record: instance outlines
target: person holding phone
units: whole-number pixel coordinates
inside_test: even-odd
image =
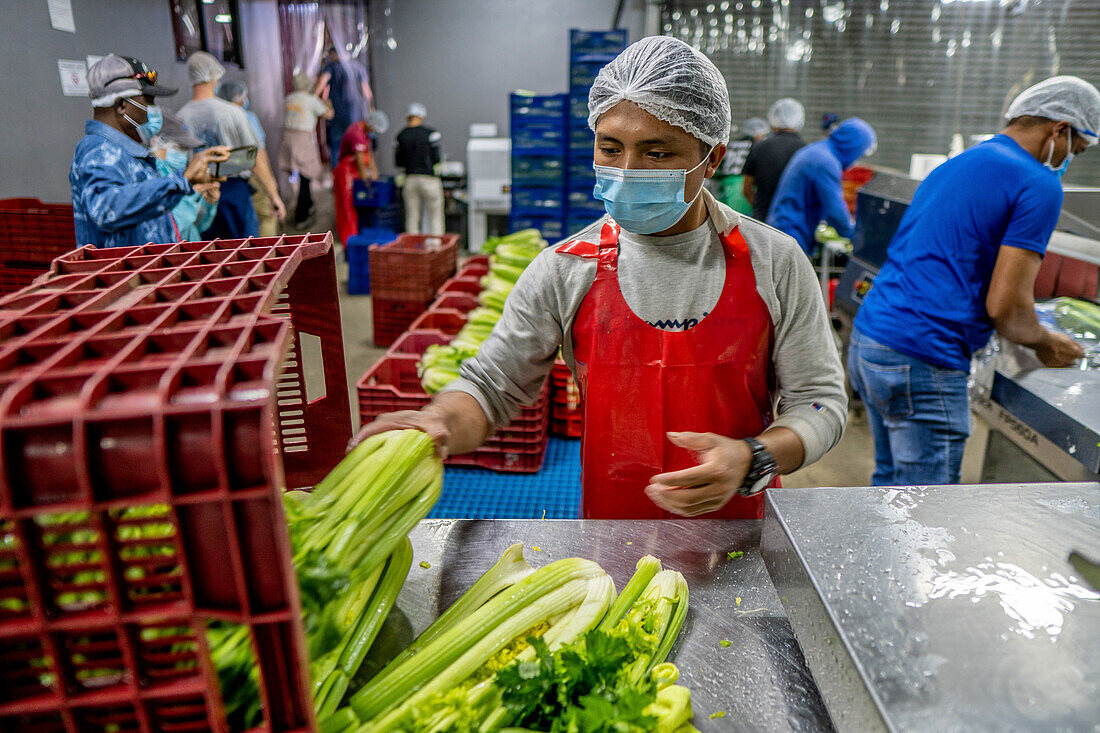
[[[215,96],[216,85],[225,73],[224,67],[211,54],[199,51],[191,55],[187,62],[188,77],[192,85],[192,99],[181,108],[178,113],[190,130],[208,146],[224,145],[233,148],[253,146],[258,148],[260,143],[242,108]],[[202,234],[206,238],[240,238],[259,235],[259,222],[252,200],[252,190],[248,179],[254,178],[258,186],[270,197],[276,218],[281,222],[285,216],[285,208],[269,163],[265,155],[257,157],[254,171],[243,171],[227,177],[221,187],[221,196],[213,225]]]
[[[188,163],[164,176],[159,174],[149,145],[162,128],[165,116],[155,101],[157,97],[174,95],[178,90],[158,84],[158,73],[137,59],[110,54],[91,67],[87,79],[94,116],[86,122],[85,136],[76,147],[69,175],[72,195],[77,245],[92,244],[101,247],[119,247],[180,241],[180,234],[171,212],[181,199],[216,181],[208,170],[210,163],[227,159],[229,151],[223,147],[213,147],[198,154]]]

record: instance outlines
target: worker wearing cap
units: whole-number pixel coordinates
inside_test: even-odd
[[[1025,90],[1010,104],[1003,132],[938,166],[919,186],[888,249],[888,258],[856,316],[848,360],[852,385],[866,404],[875,446],[874,485],[946,484],[959,482],[963,450],[969,433],[968,378],[972,352],[982,347],[995,329],[1001,337],[1034,349],[1039,360],[1048,367],[1067,367],[1084,353],[1070,337],[1042,328],[1034,311],[1034,283],[1049,239],[1059,218],[1063,196],[1060,177],[1075,155],[1096,144],[1100,121],[1100,91],[1080,78],[1059,75]]]
[[[840,236],[849,238],[854,234],[855,223],[843,195],[842,174],[862,157],[872,152],[876,144],[876,136],[871,126],[860,118],[850,118],[838,125],[827,138],[803,147],[793,155],[781,175],[766,218],[768,224],[794,237],[808,255],[812,255],[817,245],[814,236],[817,225],[823,221],[835,228]]]
[[[76,147],[69,175],[71,187],[77,243],[109,247],[130,246],[178,241],[180,236],[170,213],[182,197],[193,192],[192,186],[212,182],[208,167],[210,162],[225,159],[227,151],[221,147],[197,156],[181,170],[167,176],[159,176],[149,144],[162,127],[163,115],[154,98],[175,94],[177,90],[157,84],[157,73],[136,59],[109,54],[90,68],[87,79],[94,115],[85,125],[85,136]]]
[[[589,94],[589,124],[595,132],[595,193],[609,213],[567,242],[542,252],[523,273],[507,300],[502,317],[475,357],[462,364],[461,377],[435,396],[424,410],[382,415],[359,435],[409,427],[432,434],[442,454],[470,451],[537,397],[560,348],[582,391],[584,429],[582,448],[583,516],[590,518],[657,518],[678,515],[742,518],[762,517],[762,491],[776,476],[817,460],[839,440],[845,422],[847,402],[840,363],[813,270],[795,241],[718,203],[702,185],[721,163],[731,126],[727,86],[719,71],[705,56],[676,38],[650,36],[630,46],[600,71]]]
[[[333,170],[333,194],[336,218],[335,225],[338,239],[346,244],[350,237],[358,233],[358,212],[354,203],[354,182],[358,180],[366,182],[378,180],[378,172],[372,149],[375,136],[387,132],[389,125],[388,117],[380,110],[372,110],[365,119],[352,123],[346,130],[340,143],[338,162]]]
[[[405,173],[403,189],[406,220],[406,232],[415,234],[420,232],[422,219],[426,212],[429,219],[429,234],[443,234],[445,226],[444,209],[444,196],[442,182],[434,169],[441,159],[441,133],[423,124],[427,111],[423,104],[414,101],[407,109],[407,125],[397,136],[395,142],[395,165]]]
[[[285,216],[285,209],[266,153],[242,108],[216,96],[216,86],[226,72],[221,63],[209,53],[198,51],[187,59],[188,78],[192,85],[192,98],[177,112],[194,134],[208,146],[223,145],[233,148],[257,146],[257,153],[254,170],[231,177],[222,183],[217,215],[212,226],[202,234],[207,238],[240,238],[259,235],[259,222],[252,200],[251,178],[270,197],[275,217],[281,222]]]
[[[774,103],[767,114],[772,136],[753,144],[743,167],[742,193],[751,204],[753,217],[760,221],[765,221],[781,176],[787,165],[796,152],[806,145],[799,133],[805,124],[805,112],[802,104],[793,98],[783,98]]]

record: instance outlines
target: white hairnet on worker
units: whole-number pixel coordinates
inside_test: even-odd
[[[755,138],[761,136],[765,136],[770,133],[771,129],[769,125],[764,119],[756,117],[746,120],[741,129],[745,135]]]
[[[1076,133],[1080,134],[1090,146],[1097,144],[1100,127],[1100,93],[1095,86],[1082,79],[1072,76],[1056,76],[1047,79],[1025,90],[1011,103],[1005,116],[1008,122],[1023,116],[1033,116],[1070,124]]]
[[[724,79],[718,69],[706,56],[680,40],[665,36],[646,37],[629,46],[611,62],[600,70],[589,92],[589,126],[593,131],[600,116],[620,102],[629,101],[661,120],[684,130],[709,146],[727,143],[730,135],[731,117],[728,93]]]
[[[787,129],[799,131],[804,127],[805,119],[805,111],[803,105],[798,101],[792,98],[783,98],[774,103],[768,113],[768,122],[773,129]]]
[[[389,120],[387,115],[381,110],[373,110],[366,116],[366,122],[371,130],[379,134],[384,134],[389,128]]]
[[[189,81],[193,85],[220,80],[225,73],[225,67],[212,55],[203,51],[197,51],[188,58],[186,63]]]

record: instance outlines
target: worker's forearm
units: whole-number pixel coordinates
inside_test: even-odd
[[[744,176],[742,184],[742,193],[747,202],[751,205],[755,205],[755,186],[754,177],[748,176]]]
[[[801,467],[805,459],[804,447],[801,440],[793,430],[785,427],[772,427],[757,438],[768,450],[777,461],[777,470],[779,474],[786,474],[796,470]]]
[[[273,202],[281,200],[276,180],[274,176],[266,150],[261,148],[258,152],[255,170],[256,176],[260,185],[271,199]]]
[[[366,154],[362,152],[356,152],[356,160],[359,176],[361,180],[368,180],[369,176],[369,168]]]
[[[993,319],[995,329],[1002,337],[1021,345],[1033,348],[1042,344],[1048,336],[1047,330],[1041,325],[1035,312],[1033,303],[1022,303],[1012,308],[1005,316]]]
[[[488,419],[477,400],[465,392],[452,391],[437,394],[424,410],[438,417],[444,422],[450,436],[447,445],[449,455],[469,452],[481,446],[488,436],[491,426]]]

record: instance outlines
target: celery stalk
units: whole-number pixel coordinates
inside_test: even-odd
[[[598,627],[602,631],[608,631],[616,625],[630,609],[657,573],[662,569],[660,561],[651,555],[646,555],[638,560],[635,572]]]
[[[411,709],[421,701],[461,683],[494,655],[517,638],[521,634],[549,616],[562,612],[584,600],[588,585],[587,578],[568,580],[548,593],[500,620],[500,624],[492,624],[484,635],[457,658],[452,655],[443,656],[443,660],[450,663],[439,673],[417,682],[407,678],[402,680],[404,688],[396,705],[382,710],[382,714],[359,729],[359,733],[378,733],[395,730],[393,726]],[[352,707],[365,718],[372,717],[363,713],[368,706],[355,695],[352,699]],[[454,630],[464,630],[461,625]]]
[[[507,619],[515,618],[521,611],[575,579],[585,580],[604,573],[597,564],[580,558],[567,558],[544,566],[503,593],[495,596],[467,617],[456,623],[422,648],[415,657],[406,658],[402,663],[389,665],[351,698],[351,704],[361,719],[368,720],[408,698],[410,694],[431,680],[438,678],[441,672]],[[568,609],[573,603],[558,609],[554,604],[545,604],[545,612],[518,630],[518,634],[534,626],[536,622]],[[501,648],[515,637],[510,638],[501,643]]]
[[[358,670],[394,604],[407,576],[412,563],[413,553],[410,540],[406,535],[393,552],[386,565],[385,570],[366,611],[361,617],[353,636],[345,647],[338,663],[339,668],[349,677],[353,676]]]
[[[687,615],[689,595],[687,582],[680,573],[676,573],[676,585],[677,595],[675,601],[676,605],[657,651],[650,663],[651,668],[664,662],[671,650],[679,634]]]

